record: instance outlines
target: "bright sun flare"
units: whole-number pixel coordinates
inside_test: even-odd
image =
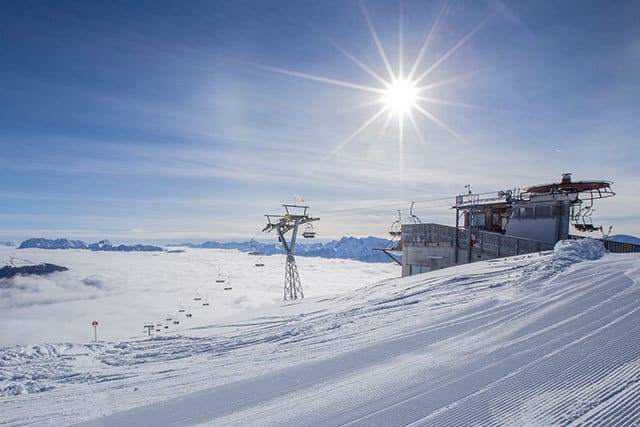
[[[397,118],[399,134],[399,148],[402,152],[405,120],[411,124],[419,141],[425,146],[427,145],[419,126],[417,118],[425,118],[463,143],[463,138],[454,130],[436,116],[431,106],[435,104],[475,108],[475,106],[434,97],[432,90],[438,87],[451,84],[469,77],[475,73],[471,72],[436,81],[430,79],[432,73],[471,38],[494,14],[488,16],[449,49],[428,65],[422,64],[425,54],[432,43],[450,6],[450,2],[446,0],[419,50],[411,67],[405,69],[403,62],[403,19],[401,10],[399,24],[399,55],[397,67],[392,66],[375,29],[364,3],[360,3],[363,15],[387,74],[380,74],[341,47],[332,42],[335,48],[380,84],[372,85],[351,82],[269,66],[260,66],[267,70],[323,83],[372,93],[376,96],[369,105],[379,105],[379,109],[348,137],[338,144],[323,160],[335,155],[360,134],[379,120],[384,122],[380,134],[384,135],[393,116]],[[421,65],[425,68],[420,70]]]
[[[415,106],[418,98],[418,91],[413,83],[407,79],[399,79],[394,81],[391,85],[389,85],[383,96],[383,101],[390,110],[399,115],[403,115],[409,112],[411,108]]]

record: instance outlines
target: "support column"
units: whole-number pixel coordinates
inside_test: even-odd
[[[300,298],[304,298],[304,296],[294,255],[292,254],[288,254],[285,269],[284,296],[284,301],[295,300]]]

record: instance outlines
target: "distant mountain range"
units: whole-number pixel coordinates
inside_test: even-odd
[[[164,249],[158,246],[137,244],[135,245],[113,245],[107,240],[102,240],[98,242],[88,244],[80,240],[58,239],[32,238],[22,242],[17,249],[35,248],[44,249],[85,249],[95,251],[135,252],[141,251],[150,252],[163,251]]]
[[[2,241],[1,243],[0,241],[0,246],[7,246],[9,247],[16,246],[14,241]]]
[[[365,262],[392,262],[389,257],[380,251],[372,250],[375,248],[384,248],[389,244],[389,240],[370,236],[365,238],[344,237],[339,240],[335,240],[325,243],[312,243],[312,244],[297,242],[295,251],[297,256],[302,256],[358,260]],[[283,254],[284,252],[281,244],[276,242],[272,243],[261,243],[254,240],[242,242],[227,242],[223,243],[214,241],[209,241],[197,244],[193,243],[184,243],[176,246],[185,246],[193,248],[220,249],[235,249],[244,252],[255,252],[261,255]]]

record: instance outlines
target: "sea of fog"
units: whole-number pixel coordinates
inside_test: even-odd
[[[240,313],[263,306],[283,304],[284,255],[273,255],[262,258],[265,267],[255,267],[257,257],[233,250],[174,248],[185,250],[179,253],[165,252],[159,253],[137,252],[130,253],[69,250],[18,249],[0,246],[0,266],[12,261],[15,265],[53,263],[67,267],[68,271],[42,276],[26,276],[0,280],[0,321],[2,325],[0,345],[27,344],[54,342],[84,342],[93,340],[94,332],[91,321],[98,320],[98,340],[117,340],[143,336],[145,323],[162,324],[160,333],[172,333],[224,321]],[[297,262],[306,298],[339,294],[383,279],[400,276],[400,267],[394,264],[377,264],[346,260],[298,257]],[[224,276],[225,283],[216,283],[219,276]]]

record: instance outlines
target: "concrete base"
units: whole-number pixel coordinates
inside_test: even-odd
[[[403,246],[403,260],[402,277],[423,272],[435,270],[461,264],[497,258],[495,254],[481,251],[479,248],[472,248],[470,259],[469,249],[457,249],[453,246],[447,243],[442,245],[432,244],[411,244]],[[457,253],[457,262],[456,259],[456,251]]]

